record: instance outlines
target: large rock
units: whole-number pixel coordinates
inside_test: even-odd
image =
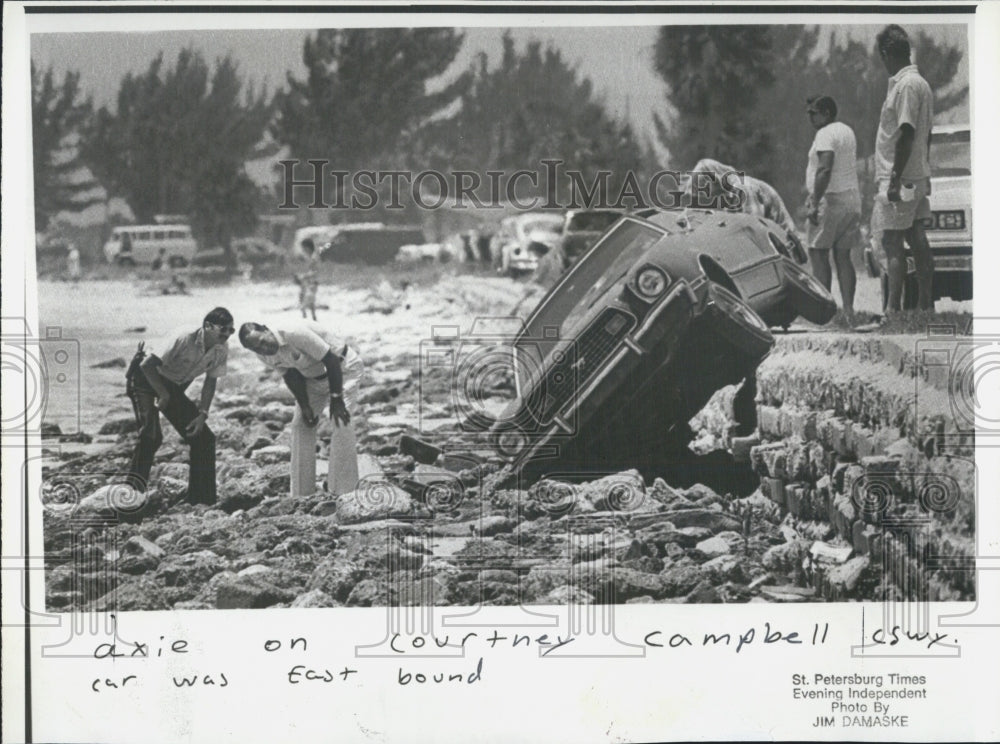
[[[209,550],[202,550],[196,552],[172,557],[160,563],[155,575],[167,586],[183,586],[201,584],[209,580],[213,576],[226,568],[227,562],[214,552]]]
[[[254,450],[251,454],[251,460],[260,465],[265,465],[290,462],[291,458],[291,451],[290,447],[282,445],[271,445]]]
[[[107,422],[101,426],[98,432],[99,435],[108,435],[117,434],[119,435],[138,431],[138,425],[134,415],[133,416],[123,417]]]
[[[367,481],[362,488],[342,495],[337,498],[336,514],[340,523],[349,524],[382,519],[406,517],[414,511],[414,503],[412,497],[405,491],[386,481]]]
[[[696,549],[708,559],[712,559],[720,556],[729,554],[731,551],[728,542],[722,538],[717,536],[706,539],[696,544]]]
[[[341,603],[337,601],[321,590],[315,589],[304,593],[295,598],[291,605],[292,608],[325,608],[341,606]]]
[[[308,591],[321,591],[341,603],[346,602],[352,590],[368,574],[365,570],[355,563],[345,559],[328,557],[318,564],[309,578],[306,585]]]
[[[256,609],[269,607],[281,603],[291,602],[296,596],[294,592],[286,588],[277,586],[262,575],[251,575],[247,576],[239,576],[235,579],[222,582],[216,591],[216,608],[221,609]]]
[[[160,546],[140,535],[134,535],[124,542],[121,556],[116,565],[118,570],[127,574],[139,574],[156,569],[166,552]]]
[[[594,481],[581,484],[578,488],[578,496],[592,505],[596,511],[636,512],[655,511],[659,508],[658,502],[647,497],[643,478],[635,469],[610,475]]]
[[[734,531],[739,531],[742,526],[737,518],[722,512],[709,509],[694,508],[670,511],[664,513],[664,519],[672,523],[678,528],[693,527],[701,527],[711,530],[714,534],[725,530]]]
[[[172,488],[177,487],[173,482],[160,482],[143,492],[126,484],[112,484],[102,487],[79,501],[76,508],[76,516],[82,518],[94,517],[114,521],[137,521],[159,510],[163,505],[165,496],[170,497]],[[178,488],[186,490],[182,482]]]
[[[663,596],[674,597],[685,595],[695,588],[702,579],[702,575],[698,566],[692,565],[671,566],[664,569],[659,576],[662,587]]]

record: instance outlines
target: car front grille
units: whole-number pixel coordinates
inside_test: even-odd
[[[564,408],[600,369],[609,356],[614,352],[623,338],[636,326],[635,316],[616,308],[606,308],[563,353],[554,356],[539,388],[534,408],[538,422],[548,424],[557,412]]]

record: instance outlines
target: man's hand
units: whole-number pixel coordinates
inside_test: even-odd
[[[889,202],[899,202],[901,199],[900,195],[901,183],[901,178],[894,175],[889,182],[887,190],[887,198]]]
[[[199,412],[197,416],[191,421],[185,429],[185,434],[189,437],[197,436],[203,429],[207,419],[207,414],[203,412]]]
[[[307,427],[312,428],[316,427],[319,421],[319,418],[310,406],[306,405],[307,406],[299,406],[305,423]]]
[[[168,391],[164,390],[162,393],[157,396],[156,404],[158,409],[164,412],[168,406],[170,402],[170,395]]]
[[[350,416],[347,410],[342,396],[331,396],[330,403],[330,414],[335,426],[340,426],[347,425],[350,421]]]

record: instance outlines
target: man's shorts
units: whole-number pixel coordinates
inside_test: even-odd
[[[826,250],[849,251],[861,243],[860,230],[860,219],[861,205],[860,196],[857,191],[826,193],[820,202],[817,226],[807,221],[807,243],[811,250]]]
[[[877,182],[877,191],[874,201],[871,226],[873,235],[880,236],[885,230],[901,231],[909,229],[917,219],[931,218],[931,211],[928,197],[929,187],[929,179],[920,179],[913,181],[903,181],[904,184],[913,183],[915,190],[915,198],[909,201],[903,201],[889,202],[886,194],[888,186],[888,181],[883,179]]]

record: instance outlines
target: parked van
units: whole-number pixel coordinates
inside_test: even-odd
[[[109,263],[117,263],[121,265],[150,265],[156,259],[163,249],[166,263],[175,267],[188,265],[197,250],[197,244],[192,236],[190,226],[181,224],[154,224],[152,225],[136,225],[115,227],[103,248],[105,256]]]

